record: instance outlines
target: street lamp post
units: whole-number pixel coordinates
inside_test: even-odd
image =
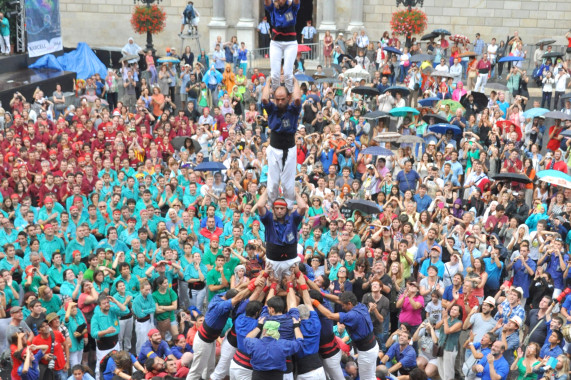
[[[153,54],[154,55],[156,51],[154,48],[153,44],[152,35],[148,30],[147,33],[147,42],[146,46],[147,50],[152,50]],[[158,4],[163,0],[133,0],[135,5],[139,1],[143,4],[145,4],[147,8],[150,8],[152,4],[156,2]]]
[[[425,0],[396,0],[396,4],[397,8],[400,4],[402,4],[406,7],[408,7],[408,10],[411,11],[413,6],[414,8],[416,5],[423,6],[423,1]]]

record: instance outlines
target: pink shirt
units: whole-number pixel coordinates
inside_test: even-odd
[[[419,326],[422,322],[421,311],[424,306],[424,297],[419,294],[414,298],[414,302],[421,303],[422,307],[416,310],[415,311],[410,302],[408,297],[404,299],[404,302],[400,313],[399,320],[402,323],[407,323],[413,326]],[[405,296],[403,295],[399,296],[399,300]]]

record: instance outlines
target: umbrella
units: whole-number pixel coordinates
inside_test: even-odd
[[[311,51],[311,47],[307,46],[308,45],[299,44],[297,48],[297,51],[298,53],[307,52]]]
[[[397,143],[424,143],[424,139],[422,137],[414,135],[403,135],[405,136],[401,136],[397,141]]]
[[[373,87],[365,86],[359,86],[354,88],[350,91],[354,94],[359,94],[365,96],[375,96],[380,94],[379,90]]]
[[[194,168],[195,171],[216,171],[227,170],[226,166],[222,163],[220,162],[208,161],[210,162],[205,162],[201,163]]]
[[[303,74],[296,74],[295,77],[298,81],[302,82],[306,82],[313,83],[314,81],[314,79],[310,76]]]
[[[363,116],[365,120],[376,120],[382,118],[391,116],[387,113],[382,111],[374,111],[368,113]]]
[[[367,148],[361,152],[363,154],[367,154],[381,156],[391,156],[395,154],[390,150],[379,146],[372,146]]]
[[[476,57],[478,54],[474,52],[469,51],[467,52],[462,53],[458,56],[463,57]]]
[[[445,100],[441,100],[437,105],[437,107],[441,108],[440,107],[445,105],[449,105],[450,109],[452,113],[455,113],[457,109],[461,108],[464,112],[465,111],[464,107],[458,102],[453,100],[447,99]]]
[[[383,48],[383,51],[396,54],[398,55],[402,55],[403,53],[403,52],[396,48],[389,46]]]
[[[174,57],[170,56],[165,56],[167,57],[162,57],[157,60],[158,63],[172,63],[177,64],[175,63],[180,63],[180,60]]]
[[[571,92],[566,94],[565,93],[562,97],[561,95],[561,99],[566,99],[571,98]]]
[[[475,103],[478,110],[482,110],[487,107],[488,103],[488,98],[484,93],[472,91],[462,96],[461,100],[460,101],[461,105],[467,108],[469,96],[472,95]]]
[[[524,58],[519,56],[504,56],[506,57],[502,57],[498,62],[503,63],[501,62],[506,62],[523,61],[524,59]]]
[[[536,43],[536,46],[545,45],[550,45],[555,43],[557,41],[553,39],[542,39]]]
[[[423,41],[433,39],[439,36],[439,34],[434,32],[429,32],[431,33],[426,34],[421,37],[421,41]]]
[[[346,71],[345,70],[344,76],[349,78],[360,79],[369,78],[371,74],[360,66],[357,66],[353,68]]]
[[[547,176],[564,179],[570,181],[571,183],[571,177],[570,175],[560,171],[551,169],[547,169],[549,170],[544,170],[537,172],[537,177],[540,178],[547,177]]]
[[[546,58],[561,57],[566,54],[562,52],[552,52],[554,51],[546,53],[542,56],[542,58]]]
[[[533,108],[528,110],[523,113],[523,116],[526,118],[533,118],[544,115],[545,114],[551,111],[547,110],[549,109],[542,108],[536,107],[538,108]]]
[[[463,43],[470,43],[470,40],[465,36],[460,34],[456,34],[451,36],[450,35],[449,39],[454,42]]]
[[[501,120],[496,122],[496,125],[502,129],[509,130],[510,126],[514,126],[515,131],[518,135],[518,142],[522,137],[522,132],[520,127],[511,121],[509,120]]]
[[[571,138],[571,130],[568,129],[563,131],[558,135],[568,138]]]
[[[510,173],[506,172],[504,173],[500,173],[493,176],[492,179],[496,180],[497,181],[509,181],[516,182],[524,184],[528,184],[532,182],[532,180],[524,174],[514,173]]]
[[[331,66],[337,73],[341,73],[342,71],[342,67],[340,65],[336,64],[331,64]]]
[[[360,211],[365,214],[379,214],[382,212],[378,205],[371,201],[359,199],[353,199],[346,202],[345,205],[351,211]]]
[[[422,119],[427,123],[429,123],[431,118],[433,118],[436,124],[437,123],[442,123],[446,124],[448,123],[448,119],[440,115],[434,114],[427,114],[422,117]]]
[[[500,83],[487,83],[486,86],[486,88],[493,90],[507,91],[508,90],[507,86],[504,85]]]
[[[119,61],[121,62],[135,60],[139,60],[140,58],[140,56],[138,55],[124,55]]]
[[[431,74],[432,77],[438,77],[449,78],[453,78],[453,77],[450,73],[442,71],[433,71]]]
[[[434,29],[432,33],[435,33],[439,35],[451,35],[451,34],[448,30],[440,28],[438,29]]]
[[[342,83],[342,80],[341,80],[334,78],[320,78],[315,81],[317,83],[328,83],[333,84],[338,83]]]
[[[378,142],[394,142],[398,141],[398,139],[402,137],[402,135],[396,132],[383,132],[374,137],[374,140]]]
[[[569,189],[571,189],[571,181],[561,178],[550,176],[545,176],[539,179],[539,180],[553,185],[563,187]]]
[[[411,91],[408,88],[400,86],[392,86],[388,88],[382,93],[390,92],[391,94],[396,92],[401,93],[402,97],[405,97],[409,95]]]
[[[402,117],[407,116],[407,114],[411,113],[414,115],[418,115],[420,112],[414,108],[408,107],[398,107],[391,110],[390,110],[389,114],[392,116],[398,117]]]
[[[434,105],[434,102],[436,102],[440,100],[438,97],[427,97],[429,98],[419,99],[418,102],[422,107],[432,106]]]
[[[422,73],[430,75],[428,74],[431,74],[433,71],[434,73],[434,68],[431,66],[426,66],[423,70],[422,68]]]
[[[193,145],[194,149],[194,153],[198,153],[201,149],[202,147],[198,141],[193,139],[189,136],[179,136],[171,140],[171,144],[174,149],[178,151],[182,150],[180,149],[184,146],[186,139],[190,139]]]
[[[569,115],[563,112],[557,111],[552,111],[545,113],[543,116],[546,118],[558,119],[565,120],[571,120],[571,115]]]
[[[411,63],[416,62],[432,61],[435,58],[431,55],[427,54],[416,54],[412,56],[411,57],[409,60]]]
[[[450,124],[442,123],[438,123],[440,124],[436,124],[429,126],[428,130],[435,133],[442,134],[446,134],[446,132],[450,130],[453,131],[456,136],[458,136],[462,134],[462,130],[458,126]]]

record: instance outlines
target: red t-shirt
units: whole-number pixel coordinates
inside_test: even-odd
[[[552,151],[555,151],[560,148],[561,144],[561,140],[556,139],[559,135],[563,129],[559,127],[559,129],[553,136],[549,141],[546,148]],[[553,132],[556,127],[555,125],[554,125],[549,128],[549,134],[553,133]]]
[[[46,340],[40,335],[34,337],[32,343],[35,345],[47,345],[48,347],[47,354],[52,353],[56,356],[55,367],[53,368],[57,371],[62,370],[64,367],[66,362],[63,348],[64,338],[60,331],[53,331],[56,343],[55,342],[53,353],[51,349],[52,342],[51,333]],[[45,358],[40,362],[47,365],[50,361]],[[34,354],[38,352],[40,350],[35,350]]]

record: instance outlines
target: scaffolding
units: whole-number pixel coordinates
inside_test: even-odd
[[[24,53],[26,51],[25,34],[25,0],[14,0],[9,2],[8,1],[8,6],[11,10],[6,13],[6,16],[15,19],[16,43],[16,52],[20,53]]]

